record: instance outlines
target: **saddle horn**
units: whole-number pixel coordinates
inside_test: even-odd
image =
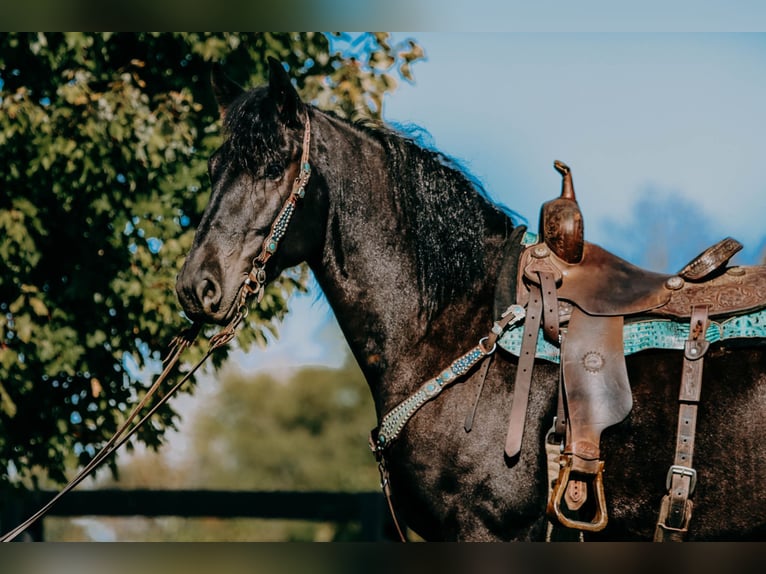
[[[539,231],[542,241],[560,258],[570,264],[580,263],[583,255],[584,239],[583,217],[576,199],[570,167],[557,159],[554,163],[554,167],[562,176],[562,189],[560,197],[544,203],[541,209]]]

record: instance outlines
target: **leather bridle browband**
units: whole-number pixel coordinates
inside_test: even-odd
[[[26,530],[33,523],[45,516],[57,501],[81,482],[111,454],[121,446],[190,378],[215,350],[229,343],[235,336],[237,327],[248,314],[248,299],[255,294],[257,302],[262,299],[266,283],[265,265],[276,252],[291,220],[298,202],[304,196],[311,173],[309,160],[310,124],[308,109],[306,109],[305,124],[299,174],[293,183],[292,190],[276,217],[262,245],[260,253],[252,260],[252,266],[237,295],[236,312],[227,325],[209,339],[208,350],[199,361],[132,426],[132,422],[146,406],[177,363],[183,351],[193,343],[203,326],[196,322],[172,339],[169,351],[163,361],[164,368],[144,397],[133,409],[111,438],[85,467],[43,507],[20,525],[0,537],[0,542],[11,541]]]

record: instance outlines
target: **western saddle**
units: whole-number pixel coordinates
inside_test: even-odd
[[[561,196],[542,205],[538,242],[525,248],[518,262],[515,301],[526,309],[513,402],[505,450],[507,456],[515,457],[520,451],[532,371],[540,327],[546,339],[560,347],[560,382],[557,414],[548,441],[558,459],[547,508],[552,524],[582,531],[597,531],[606,527],[607,517],[599,443],[602,430],[623,420],[633,407],[623,348],[623,329],[626,319],[655,316],[689,323],[689,336],[685,342],[682,377],[679,394],[679,417],[674,460],[668,471],[667,494],[663,497],[654,540],[683,540],[692,514],[691,496],[697,479],[692,463],[697,407],[700,397],[703,359],[709,346],[706,333],[710,320],[752,312],[766,307],[766,266],[727,266],[728,261],[743,246],[729,237],[701,253],[674,276],[643,270],[584,240],[582,215],[577,204],[570,168],[558,161],[553,164],[562,176]],[[590,519],[580,520],[578,512],[590,496],[594,497]]]

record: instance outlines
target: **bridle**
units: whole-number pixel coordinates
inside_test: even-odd
[[[181,386],[188,381],[216,349],[226,345],[235,337],[237,328],[247,316],[249,299],[255,295],[256,302],[261,302],[266,284],[266,264],[276,252],[285,234],[300,199],[304,198],[311,171],[309,156],[311,133],[309,116],[307,107],[299,172],[293,183],[291,192],[283,204],[262,244],[260,252],[252,261],[252,266],[242,285],[236,298],[236,312],[227,324],[209,339],[209,348],[200,360],[131,427],[131,424],[146,406],[178,362],[182,354],[194,341],[200,332],[202,325],[196,322],[173,338],[163,364],[164,368],[144,397],[133,409],[111,438],[86,466],[42,508],[17,527],[0,537],[0,542],[11,541],[48,512],[59,499],[78,485],[110,455],[126,442],[152,415],[170,399]]]
[[[291,191],[271,225],[269,233],[264,239],[259,254],[253,258],[251,268],[241,286],[236,299],[236,312],[228,324],[211,339],[211,344],[217,337],[216,346],[222,346],[231,341],[235,335],[235,328],[248,316],[248,300],[255,295],[256,303],[262,300],[267,282],[266,265],[270,259],[277,251],[291,221],[298,202],[305,197],[306,189],[311,173],[309,158],[311,131],[309,115],[307,109],[305,119],[305,124],[300,162],[300,170],[293,183]]]
[[[306,113],[299,172],[292,185],[292,189],[275,218],[257,256],[253,258],[251,268],[244,280],[235,299],[235,313],[226,325],[209,339],[208,350],[199,361],[132,426],[132,422],[146,406],[176,365],[184,351],[193,344],[203,325],[196,322],[173,338],[167,355],[163,362],[163,370],[144,397],[134,408],[109,441],[81,471],[44,506],[27,520],[0,538],[0,543],[12,540],[48,512],[59,499],[78,485],[110,455],[126,442],[134,433],[190,379],[215,350],[228,344],[236,335],[236,329],[247,316],[251,297],[260,303],[267,283],[266,265],[277,251],[286,233],[299,201],[304,198],[311,173],[309,158],[311,131],[308,109]],[[434,398],[445,388],[461,379],[479,363],[485,362],[480,375],[481,387],[487,375],[491,357],[496,349],[496,341],[505,328],[520,321],[524,316],[524,309],[514,305],[495,322],[491,332],[466,353],[458,358],[436,377],[423,383],[416,393],[388,413],[381,421],[381,425],[371,433],[371,449],[376,456],[381,477],[381,488],[384,494],[395,526],[401,540],[406,540],[393,507],[387,468],[384,454],[406,424],[424,403]],[[471,423],[466,420],[467,429]]]
[[[247,314],[247,299],[255,294],[257,303],[261,301],[266,283],[266,273],[265,268],[268,261],[276,252],[286,232],[299,200],[305,197],[306,186],[312,173],[309,161],[309,151],[311,135],[308,111],[306,115],[299,174],[294,181],[292,190],[272,224],[269,233],[264,240],[259,255],[253,259],[251,269],[240,290],[237,314]]]

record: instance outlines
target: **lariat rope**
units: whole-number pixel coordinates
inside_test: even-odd
[[[248,299],[255,294],[257,303],[263,298],[266,282],[265,265],[276,251],[285,234],[299,200],[305,196],[305,189],[311,173],[309,161],[310,131],[310,120],[306,113],[300,171],[293,184],[291,193],[285,201],[262,245],[260,254],[252,260],[252,267],[238,294],[236,312],[228,324],[210,338],[207,352],[166,394],[162,396],[140,420],[131,427],[131,423],[146,406],[175,367],[184,351],[193,344],[203,326],[196,322],[172,339],[167,356],[163,361],[164,368],[144,397],[133,409],[111,438],[85,467],[43,507],[21,524],[1,537],[0,542],[9,542],[25,531],[28,527],[47,514],[59,499],[77,486],[111,454],[121,446],[183,386],[213,353],[217,349],[226,345],[236,336],[236,329],[248,315]]]

